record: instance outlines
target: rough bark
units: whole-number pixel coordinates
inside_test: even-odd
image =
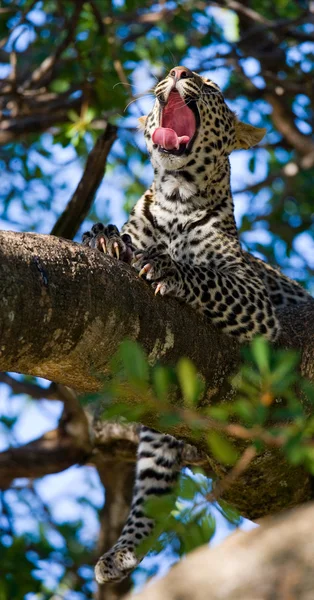
[[[129,266],[75,243],[43,235],[0,232],[0,329],[1,333],[0,370],[37,375],[84,392],[101,390],[103,384],[100,376],[109,374],[109,362],[121,341],[127,337],[138,340],[144,347],[152,363],[160,359],[172,365],[183,355],[191,357],[215,394],[228,372],[239,362],[238,343],[220,334],[203,318],[188,307],[172,299],[156,298],[147,284],[139,279]]]
[[[206,599],[215,600],[312,600],[314,585],[313,557],[314,553],[314,538],[311,527],[314,517],[314,504],[307,505],[266,521],[261,527],[248,532],[237,532],[217,547],[211,548],[204,546],[194,551],[178,564],[163,578],[150,585],[148,594],[146,587],[141,593],[125,597],[125,600],[163,600],[202,600]]]
[[[109,362],[120,342],[126,337],[138,340],[144,347],[152,364],[158,359],[173,365],[183,354],[193,360],[207,384],[206,402],[214,402],[232,395],[228,379],[240,361],[239,346],[235,340],[223,335],[195,311],[173,299],[155,298],[150,288],[126,265],[74,243],[48,236],[2,232],[0,236],[0,369],[41,376],[83,392],[102,390],[102,377],[110,374]],[[253,519],[309,499],[312,494],[309,478],[307,474],[286,464],[279,451],[272,450],[254,459],[249,469],[230,490],[227,497],[245,515]],[[283,329],[281,345],[299,347],[302,352],[302,371],[313,379],[314,349],[314,309],[311,305],[301,308],[291,309],[282,315]],[[182,425],[171,431],[188,442],[194,444],[190,430]],[[100,444],[103,423],[95,421],[94,426],[96,446]],[[210,458],[210,468],[218,475],[222,474],[219,466]],[[200,452],[207,449],[205,440],[201,439],[196,444]],[[147,417],[146,424],[153,425],[156,418],[156,414]],[[132,393],[128,401],[134,405],[139,399]]]

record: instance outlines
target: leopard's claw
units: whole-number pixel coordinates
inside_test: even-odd
[[[155,290],[155,292],[154,292],[156,296],[160,291],[161,294],[161,290],[163,285],[161,282],[159,282],[156,287]]]
[[[151,269],[151,265],[148,263],[146,264],[145,264],[139,272],[139,277],[143,277],[142,276],[147,274],[150,270]]]
[[[99,243],[105,255],[107,252],[107,247],[105,241],[105,240],[102,236],[99,240]]]
[[[117,259],[121,258],[120,257],[120,253],[119,246],[117,242],[114,242],[113,245],[114,251],[116,255]]]

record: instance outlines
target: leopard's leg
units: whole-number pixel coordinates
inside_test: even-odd
[[[244,263],[237,265],[234,269],[217,270],[199,265],[182,264],[173,260],[168,253],[155,247],[146,250],[134,264],[140,275],[145,275],[146,279],[153,285],[155,292],[161,295],[170,295],[181,299],[203,312],[218,328],[242,341],[250,340],[257,335],[262,335],[272,341],[277,339],[279,331],[279,323],[275,309],[264,283],[256,274],[252,268]]]
[[[140,563],[143,557],[139,556],[136,551],[137,547],[153,530],[154,522],[151,518],[146,517],[144,511],[144,504],[149,498],[170,493],[177,479],[182,462],[182,456],[183,442],[179,441],[170,435],[160,433],[142,426],[140,430],[137,457],[135,481],[130,512],[127,521],[117,542],[110,551],[101,556],[96,565],[95,572],[97,582],[102,583],[121,580]]]

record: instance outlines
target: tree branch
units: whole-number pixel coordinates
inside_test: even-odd
[[[291,146],[295,148],[302,158],[300,162],[302,167],[306,170],[314,166],[314,143],[312,137],[301,133],[295,124],[291,111],[285,104],[284,100],[277,97],[273,94],[265,94],[265,98],[273,108],[272,117],[273,122],[276,128],[291,145]]]
[[[149,286],[139,279],[129,266],[80,245],[50,236],[7,232],[0,232],[0,326],[2,334],[0,356],[0,369],[31,374],[48,378],[83,392],[100,390],[103,384],[100,377],[109,374],[109,363],[120,342],[126,337],[136,339],[143,344],[151,362],[161,359],[172,365],[184,354],[191,358],[214,390],[226,373],[239,359],[237,342],[220,334],[204,318],[189,307],[172,299],[156,298]],[[202,349],[212,342],[206,353]]]
[[[105,131],[101,134],[87,159],[84,172],[80,181],[73,195],[62,214],[60,216],[52,229],[51,234],[69,239],[73,238],[88,213],[93,201],[96,192],[103,178],[107,157],[116,138],[116,127],[109,124],[107,124]]]
[[[81,98],[76,98],[65,102],[55,110],[50,110],[50,102],[45,102],[45,112],[42,107],[40,112],[33,111],[31,115],[25,115],[3,119],[0,124],[0,145],[8,144],[10,142],[26,136],[27,134],[35,132],[37,133],[46,131],[51,127],[69,120],[68,115],[69,110],[72,109],[79,110],[82,102]]]
[[[100,534],[95,555],[95,560],[111,548],[118,538],[126,521],[130,508],[134,478],[134,464],[125,462],[123,463],[112,457],[103,463],[100,456],[97,464],[98,472],[102,483],[106,491],[105,503],[100,515]],[[117,600],[131,588],[131,579],[129,577],[120,582],[108,584],[105,586],[99,586],[95,596],[95,600]]]
[[[34,399],[39,400],[62,400],[57,390],[57,386],[52,383],[47,389],[39,385],[28,381],[16,379],[7,373],[0,373],[0,383],[6,384],[10,386],[14,394],[25,394],[30,396]]]
[[[12,448],[0,453],[0,489],[5,489],[9,487],[14,479],[22,477],[33,478],[42,477],[49,474],[58,473],[66,469],[75,464],[85,461],[90,452],[90,448],[86,441],[81,444],[73,443],[73,438],[59,428],[57,429],[50,431],[41,437],[26,444],[18,448]]]

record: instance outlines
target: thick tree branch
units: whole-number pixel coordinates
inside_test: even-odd
[[[236,532],[217,547],[211,548],[204,546],[194,551],[178,564],[164,577],[149,586],[149,591],[145,588],[141,593],[125,597],[125,600],[165,600],[203,600],[208,597],[212,600],[249,600],[256,599],[309,600],[313,597],[314,581],[313,569],[314,537],[309,527],[314,517],[314,507],[312,503],[281,516],[265,521],[261,527],[248,532]]]
[[[73,443],[73,438],[60,428],[54,430],[33,441],[18,448],[12,448],[0,453],[0,489],[5,489],[9,487],[14,479],[22,477],[33,478],[42,477],[49,474],[58,473],[66,469],[75,464],[85,461],[90,452],[90,447],[87,438],[83,439],[81,444],[79,444],[79,439]]]
[[[83,175],[73,195],[62,214],[60,216],[52,229],[51,234],[69,239],[73,238],[90,209],[96,192],[100,184],[103,177],[107,158],[116,137],[116,128],[108,123],[105,131],[100,136],[88,157]]]
[[[49,236],[3,232],[0,235],[0,369],[41,376],[84,392],[101,390],[103,384],[100,377],[110,375],[110,361],[121,341],[127,337],[138,340],[143,346],[152,364],[158,360],[174,365],[183,354],[193,360],[207,384],[207,403],[233,397],[228,378],[240,361],[239,347],[236,341],[214,329],[211,324],[189,307],[171,299],[154,297],[152,290],[126,265],[82,246]],[[312,493],[308,474],[287,465],[279,450],[275,449],[253,459],[249,468],[225,495],[246,515],[255,518],[309,499]],[[290,309],[282,315],[283,331],[281,345],[300,348],[302,355],[302,372],[314,379],[314,303],[307,306]],[[195,443],[199,451],[207,451],[206,439],[195,442],[188,427],[180,424],[171,432],[191,444]],[[209,458],[210,467],[219,476],[225,474],[214,460]],[[147,426],[156,424],[157,405],[156,412],[144,419]],[[94,426],[95,435],[100,436],[104,424],[96,419]],[[130,392],[129,403],[134,404],[142,401],[135,393]]]
[[[305,170],[314,166],[314,143],[312,137],[304,134],[297,128],[291,111],[286,105],[284,100],[279,98],[273,94],[266,94],[265,98],[271,105],[273,109],[272,118],[274,124],[276,128],[298,153],[301,157],[301,165]]]
[[[130,267],[83,246],[50,236],[4,232],[0,232],[0,324],[1,332],[0,369],[39,375],[84,392],[100,390],[103,384],[100,377],[109,374],[109,363],[120,342],[127,337],[138,340],[144,347],[152,363],[160,359],[170,364],[175,364],[180,356],[187,355],[194,361],[214,392],[225,375],[239,360],[237,342],[220,334],[201,316],[187,306],[171,299],[155,298],[149,286],[139,279]]]

